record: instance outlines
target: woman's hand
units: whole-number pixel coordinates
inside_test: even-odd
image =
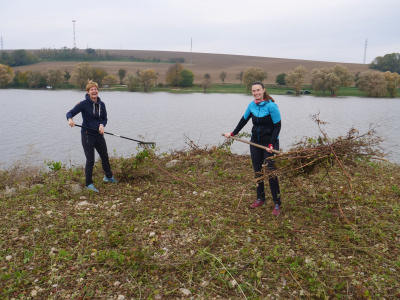
[[[229,138],[233,135],[230,133],[225,133],[223,135],[227,138]]]
[[[68,123],[70,127],[74,127],[75,125],[75,124],[72,118],[70,118],[69,120],[68,118]]]
[[[104,133],[104,125],[102,124],[100,124],[99,129],[99,133],[103,135]]]
[[[266,150],[267,152],[272,153],[273,147],[273,145],[271,144],[269,144]]]

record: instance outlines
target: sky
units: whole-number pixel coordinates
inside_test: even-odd
[[[369,63],[379,56],[400,52],[400,32],[398,22],[400,7],[400,0],[203,0],[119,0],[113,1],[67,0],[5,0],[0,3],[0,25],[1,47],[5,50],[54,48],[59,49],[63,47],[73,48],[75,43],[77,48],[175,51],[228,54],[350,63]]]

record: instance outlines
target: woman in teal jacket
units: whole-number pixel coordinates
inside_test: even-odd
[[[266,150],[250,144],[250,152],[255,175],[259,179],[257,183],[257,200],[249,207],[256,208],[264,205],[266,200],[264,188],[264,182],[262,178],[262,165],[266,163],[267,170],[272,170],[275,168],[273,160],[267,158],[273,156],[272,149],[279,149],[279,135],[281,127],[281,118],[279,109],[274,100],[271,96],[267,94],[264,85],[259,81],[252,83],[252,93],[255,99],[248,106],[243,116],[240,120],[236,128],[230,133],[223,134],[228,138],[237,135],[240,131],[247,123],[251,118],[253,124],[252,131],[251,142],[266,147]],[[272,213],[279,216],[281,208],[281,200],[279,182],[277,176],[269,176],[269,183],[273,201],[275,205]]]

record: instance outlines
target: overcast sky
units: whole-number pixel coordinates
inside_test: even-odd
[[[355,63],[364,63],[365,43],[367,39],[366,63],[370,63],[375,57],[400,51],[399,0],[203,0],[80,0],[35,0],[3,0],[0,5],[0,32],[3,49],[29,49],[74,47],[73,23],[75,19],[75,39],[77,48],[179,51],[228,54]]]

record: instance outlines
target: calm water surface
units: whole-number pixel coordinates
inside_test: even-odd
[[[105,131],[136,139],[156,142],[159,153],[173,150],[188,149],[188,138],[198,145],[217,145],[225,141],[220,133],[233,131],[252,97],[248,95],[222,94],[187,94],[115,92],[101,91],[99,96],[106,103],[109,121]],[[60,161],[68,166],[83,164],[85,160],[80,140],[80,128],[69,128],[65,115],[75,104],[84,99],[85,93],[81,91],[13,90],[0,90],[1,119],[2,123],[0,153],[0,169],[5,169],[17,161],[27,157],[32,164],[40,165],[47,161]],[[305,136],[314,137],[319,135],[318,127],[309,116],[320,113],[320,119],[330,123],[322,127],[330,137],[345,135],[352,126],[362,133],[368,131],[371,123],[377,126],[378,134],[387,140],[381,145],[386,149],[387,159],[400,164],[400,152],[398,148],[400,141],[400,123],[398,119],[400,108],[400,99],[376,99],[352,97],[320,98],[309,96],[274,96],[282,115],[282,128],[280,136],[280,145],[286,151],[291,145]],[[137,152],[137,143],[117,137],[105,135],[110,155],[129,157]],[[248,145],[236,141],[231,149],[238,153],[248,153]],[[251,120],[242,131],[251,132]],[[74,119],[76,124],[81,124],[81,117],[77,115]]]

